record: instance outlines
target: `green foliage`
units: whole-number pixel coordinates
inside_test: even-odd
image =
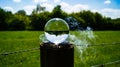
[[[55,7],[54,8],[52,12],[52,17],[54,18],[59,17],[57,18],[61,18],[61,10],[62,12],[61,7],[62,6],[58,5]]]
[[[114,19],[110,22],[113,24],[114,28],[114,30],[120,30],[120,18],[116,18],[118,19]]]
[[[69,16],[71,16],[75,18],[82,26],[83,28],[87,26],[86,22],[85,21],[85,20],[73,13]]]
[[[29,25],[31,21],[32,20],[28,19],[30,18],[25,15],[21,14],[16,13],[18,14],[14,14],[14,17],[9,25],[10,25],[10,30],[22,30],[29,29],[30,25]]]
[[[7,30],[8,29],[8,25],[6,21],[7,13],[8,12],[6,12],[2,9],[0,7],[0,30]]]
[[[54,8],[51,14],[52,14],[51,17],[54,18],[60,18],[65,19],[67,17],[67,13],[63,12],[61,9],[61,5],[58,5],[55,7]]]
[[[24,22],[17,19],[15,19],[11,22],[13,23],[10,23],[10,30],[25,30],[25,24],[23,23]]]
[[[15,14],[26,15],[26,12],[24,10],[20,10]]]
[[[35,30],[44,30],[44,27],[46,23],[50,18],[50,13],[48,12],[43,12],[39,14],[35,14],[31,16],[31,21],[32,19],[31,25],[34,31]]]
[[[105,28],[101,26],[105,25],[103,24],[103,22],[104,24],[102,15],[96,12],[94,15],[95,17],[95,21],[94,28],[98,29],[98,30],[102,28]]]
[[[61,9],[61,5],[59,5],[55,6],[53,10],[51,11],[53,12],[49,12],[45,11],[46,8],[38,4],[34,10],[33,10],[32,14],[28,16],[24,10],[19,10],[17,13],[13,14],[11,12],[3,10],[4,9],[0,8],[0,30],[22,30],[20,29],[15,29],[19,23],[20,24],[19,27],[20,25],[23,30],[44,30],[44,26],[47,21],[52,18],[59,18],[66,19],[66,17],[70,17],[70,16],[75,18],[80,24],[80,25],[78,24],[79,27],[83,27],[84,29],[88,26],[89,26],[94,30],[120,30],[120,20],[119,18],[115,19],[110,19],[112,18],[102,16],[100,13],[96,12],[95,13],[90,11],[91,10],[85,11],[85,10],[78,12],[69,14],[65,12]],[[76,29],[75,27],[74,30]]]
[[[82,18],[83,20],[84,18],[85,23],[86,21],[87,26],[91,26],[92,27],[95,22],[94,14],[90,11],[82,11],[79,13],[75,15],[79,15],[77,16]]]

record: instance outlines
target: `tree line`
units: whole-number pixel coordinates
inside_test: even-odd
[[[79,27],[87,28],[85,27],[89,26],[94,30],[120,30],[120,18],[112,19],[109,17],[102,16],[100,13],[96,12],[92,12],[89,10],[85,11],[85,10],[78,12],[69,14],[65,12],[62,10],[60,5],[55,6],[53,10],[51,11],[53,12],[49,12],[45,10],[46,8],[39,5],[37,5],[35,9],[34,9],[30,15],[27,15],[25,11],[24,10],[20,10],[17,12],[13,14],[12,12],[4,10],[5,9],[0,8],[0,29],[1,31],[6,30],[44,30],[44,25],[45,27],[46,22],[52,18],[57,18],[55,17],[65,19],[68,17],[71,17],[75,19],[76,19],[77,23],[78,21]],[[69,28],[72,30],[76,30],[76,28]]]

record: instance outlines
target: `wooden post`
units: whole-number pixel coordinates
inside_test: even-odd
[[[40,66],[43,67],[74,67],[74,48],[72,44],[64,43],[58,44],[60,45],[55,45],[52,43],[42,43],[44,44],[40,45]]]

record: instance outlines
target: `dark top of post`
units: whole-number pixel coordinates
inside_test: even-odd
[[[57,48],[55,49],[60,48],[73,48],[73,45],[69,43],[61,43],[57,45],[53,44],[55,43],[47,42],[49,43],[44,43],[40,46],[48,48],[55,48],[53,49]]]

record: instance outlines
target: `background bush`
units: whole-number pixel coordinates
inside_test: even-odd
[[[53,12],[48,12],[44,9],[46,8],[39,5],[37,5],[36,9],[33,10],[31,14],[32,15],[26,15],[26,12],[24,10],[20,10],[17,12],[13,14],[11,13],[13,12],[7,11],[3,10],[5,9],[0,8],[0,30],[44,30],[45,23],[52,18],[56,18],[54,17],[65,19],[68,17],[74,17],[72,18],[76,19],[77,22],[80,28],[81,27],[86,28],[88,26],[89,26],[94,30],[120,30],[120,18],[112,19],[109,17],[102,16],[100,13],[96,12],[92,12],[88,10],[88,11],[83,10],[83,11],[78,12],[69,14],[61,10],[61,6],[59,5],[58,5],[55,7],[54,8],[52,11]],[[69,28],[72,30],[76,30],[76,26],[75,28]],[[70,22],[67,23],[70,24]],[[74,21],[73,23],[75,23]]]

